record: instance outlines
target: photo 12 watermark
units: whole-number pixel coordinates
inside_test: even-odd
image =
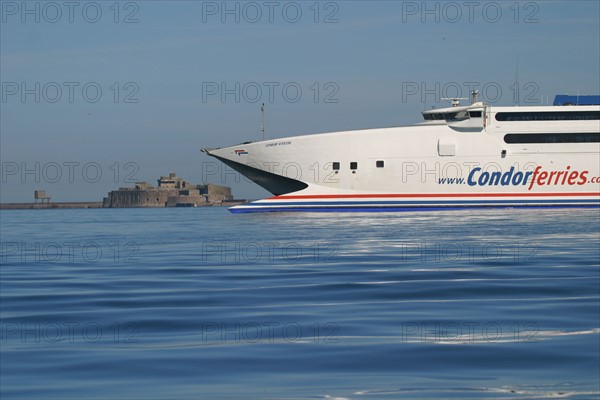
[[[319,322],[309,323],[287,322],[254,321],[252,322],[202,322],[201,326],[200,337],[202,343],[217,344],[236,344],[243,343],[247,344],[266,343],[310,343],[333,344],[338,343],[339,339],[336,337],[339,331],[339,325],[333,322]]]
[[[405,24],[410,23],[446,23],[450,24],[463,23],[473,24],[478,23],[488,23],[495,24],[503,22],[508,22],[516,24],[539,24],[540,3],[531,1],[508,1],[504,2],[490,1],[401,1],[401,22]]]
[[[490,178],[493,174],[492,186],[506,186],[513,184],[516,186],[527,184],[529,178],[539,165],[535,162],[511,163],[510,166],[502,165],[497,162],[481,162],[475,161],[451,162],[402,161],[399,166],[399,178],[403,184],[410,183],[436,183],[440,185],[465,185],[474,186],[473,182],[478,182],[482,175],[486,174],[488,181],[482,182],[482,186],[490,183]]]
[[[202,23],[212,23],[233,24],[284,23],[293,24],[304,22],[319,24],[334,24],[339,22],[340,3],[332,1],[309,1],[305,2],[283,1],[205,1],[201,2],[202,10]]]
[[[140,3],[129,1],[45,1],[3,1],[0,4],[1,20],[3,24],[13,24],[17,23],[26,24],[57,24],[62,23],[71,24],[80,23],[95,24],[103,22],[111,22],[117,24],[136,24],[140,22],[139,17]]]
[[[283,102],[288,103],[296,103],[305,100],[315,103],[332,104],[336,104],[340,102],[338,95],[340,91],[340,87],[338,83],[332,81],[324,82],[313,82],[306,84],[292,81],[282,82],[272,81],[258,82],[254,81],[250,82],[244,82],[206,81],[202,83],[202,103],[279,103]]]
[[[137,176],[140,169],[139,164],[131,161],[121,162],[116,161],[110,164],[102,163],[94,161],[50,161],[46,162],[4,161],[0,163],[0,174],[2,183],[47,183],[51,184],[60,183],[78,184],[79,183],[89,183],[93,184],[107,179],[114,183],[135,183],[139,181]]]
[[[334,261],[339,252],[339,244],[332,242],[253,242],[222,241],[220,242],[204,242],[200,244],[200,260],[204,263],[223,263],[246,264],[265,263],[294,264],[303,261],[314,263],[329,263]]]
[[[315,183],[333,184],[339,182],[338,170],[335,169],[335,162],[314,162],[304,166],[297,162],[291,161],[284,163],[266,161],[261,163],[255,162],[249,162],[247,165],[257,170],[268,172],[275,175],[269,175],[264,178],[263,182],[270,183],[274,183],[277,175],[297,180],[309,181]],[[230,184],[244,182],[252,183],[253,181],[226,165],[220,162],[209,161],[201,163],[202,182],[219,182],[222,184]],[[289,140],[277,140],[264,145],[270,147],[290,144]],[[243,154],[242,148],[238,154]]]
[[[140,342],[138,335],[139,331],[139,324],[132,322],[115,322],[108,324],[91,321],[81,322],[39,322],[35,321],[25,322],[20,321],[16,322],[0,322],[0,342],[6,344],[16,343],[23,344],[28,344],[39,343],[43,344],[54,343],[103,343],[134,344]]]
[[[471,94],[476,90],[480,98],[479,100],[490,104],[503,103],[530,105],[541,105],[543,100],[540,94],[540,87],[538,83],[534,82],[513,82],[508,84],[504,84],[497,82],[478,82],[474,81],[456,82],[457,81],[445,82],[406,81],[401,84],[402,103],[417,102],[425,104],[438,104],[451,99],[469,99]]]
[[[539,326],[533,322],[522,322],[502,323],[490,321],[448,321],[444,322],[426,321],[418,321],[414,322],[403,322],[400,327],[401,339],[401,343],[430,343],[463,344],[502,343],[502,342],[519,343],[536,343],[540,341],[537,337],[539,331]]]
[[[134,264],[139,262],[138,256],[140,248],[140,244],[134,241],[116,241],[104,243],[93,241],[64,241],[48,242],[34,241],[30,242],[20,241],[1,241],[0,246],[0,261],[4,264],[22,264],[53,263],[62,265],[75,263],[79,264],[105,262],[124,264]]]
[[[462,241],[460,242],[413,242],[399,243],[397,246],[397,260],[402,263],[411,262],[428,262],[449,264],[480,263],[510,262],[515,264],[531,262],[535,257],[539,256],[540,247],[538,243],[532,242],[497,243],[491,242]]]
[[[103,102],[110,102],[122,104],[136,104],[140,102],[138,95],[141,87],[135,82],[112,82],[107,84],[93,81],[80,82],[76,81],[59,82],[55,81],[48,82],[32,81],[2,81],[1,86],[1,100],[3,104],[20,103],[52,103],[80,103],[93,104]]]

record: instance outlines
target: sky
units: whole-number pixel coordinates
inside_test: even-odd
[[[199,151],[204,147],[222,147],[261,139],[261,103],[265,103],[267,138],[343,130],[404,125],[418,122],[424,109],[447,106],[441,97],[468,97],[470,87],[480,90],[481,99],[493,105],[539,105],[551,103],[556,94],[600,94],[600,2],[596,1],[244,1],[93,1],[0,1],[0,79],[2,86],[0,105],[0,151],[1,163],[0,202],[32,202],[34,189],[46,190],[54,201],[100,201],[110,191],[143,180],[155,184],[159,176],[173,172],[193,183],[215,183],[232,187],[235,198],[255,199],[269,196],[267,192]]]

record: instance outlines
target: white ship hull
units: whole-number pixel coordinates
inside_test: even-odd
[[[270,191],[276,196],[231,208],[231,212],[298,211],[397,211],[402,210],[477,207],[596,207],[600,206],[600,120],[593,116],[600,113],[600,106],[528,107],[491,107],[476,103],[470,106],[439,110],[449,121],[436,119],[423,124],[404,127],[337,132],[255,142],[225,148],[204,150]],[[587,114],[581,120],[523,121],[504,121],[502,116],[515,111],[534,114],[557,111]],[[453,120],[447,114],[454,110],[470,112],[476,117]]]

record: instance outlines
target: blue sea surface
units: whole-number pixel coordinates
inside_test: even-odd
[[[509,209],[390,213],[288,213],[232,215],[224,208],[178,208],[160,209],[1,210],[0,325],[0,399],[280,399],[461,399],[600,398],[600,209]]]

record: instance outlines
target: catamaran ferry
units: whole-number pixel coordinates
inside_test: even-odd
[[[423,111],[424,122],[412,126],[333,132],[245,143],[230,147],[201,150],[221,161],[272,193],[273,197],[229,208],[233,212],[299,211],[390,211],[476,207],[600,207],[600,96],[557,96],[553,106],[497,107],[477,101],[477,93],[472,93],[470,105],[460,106],[460,99],[452,99],[452,107]]]

